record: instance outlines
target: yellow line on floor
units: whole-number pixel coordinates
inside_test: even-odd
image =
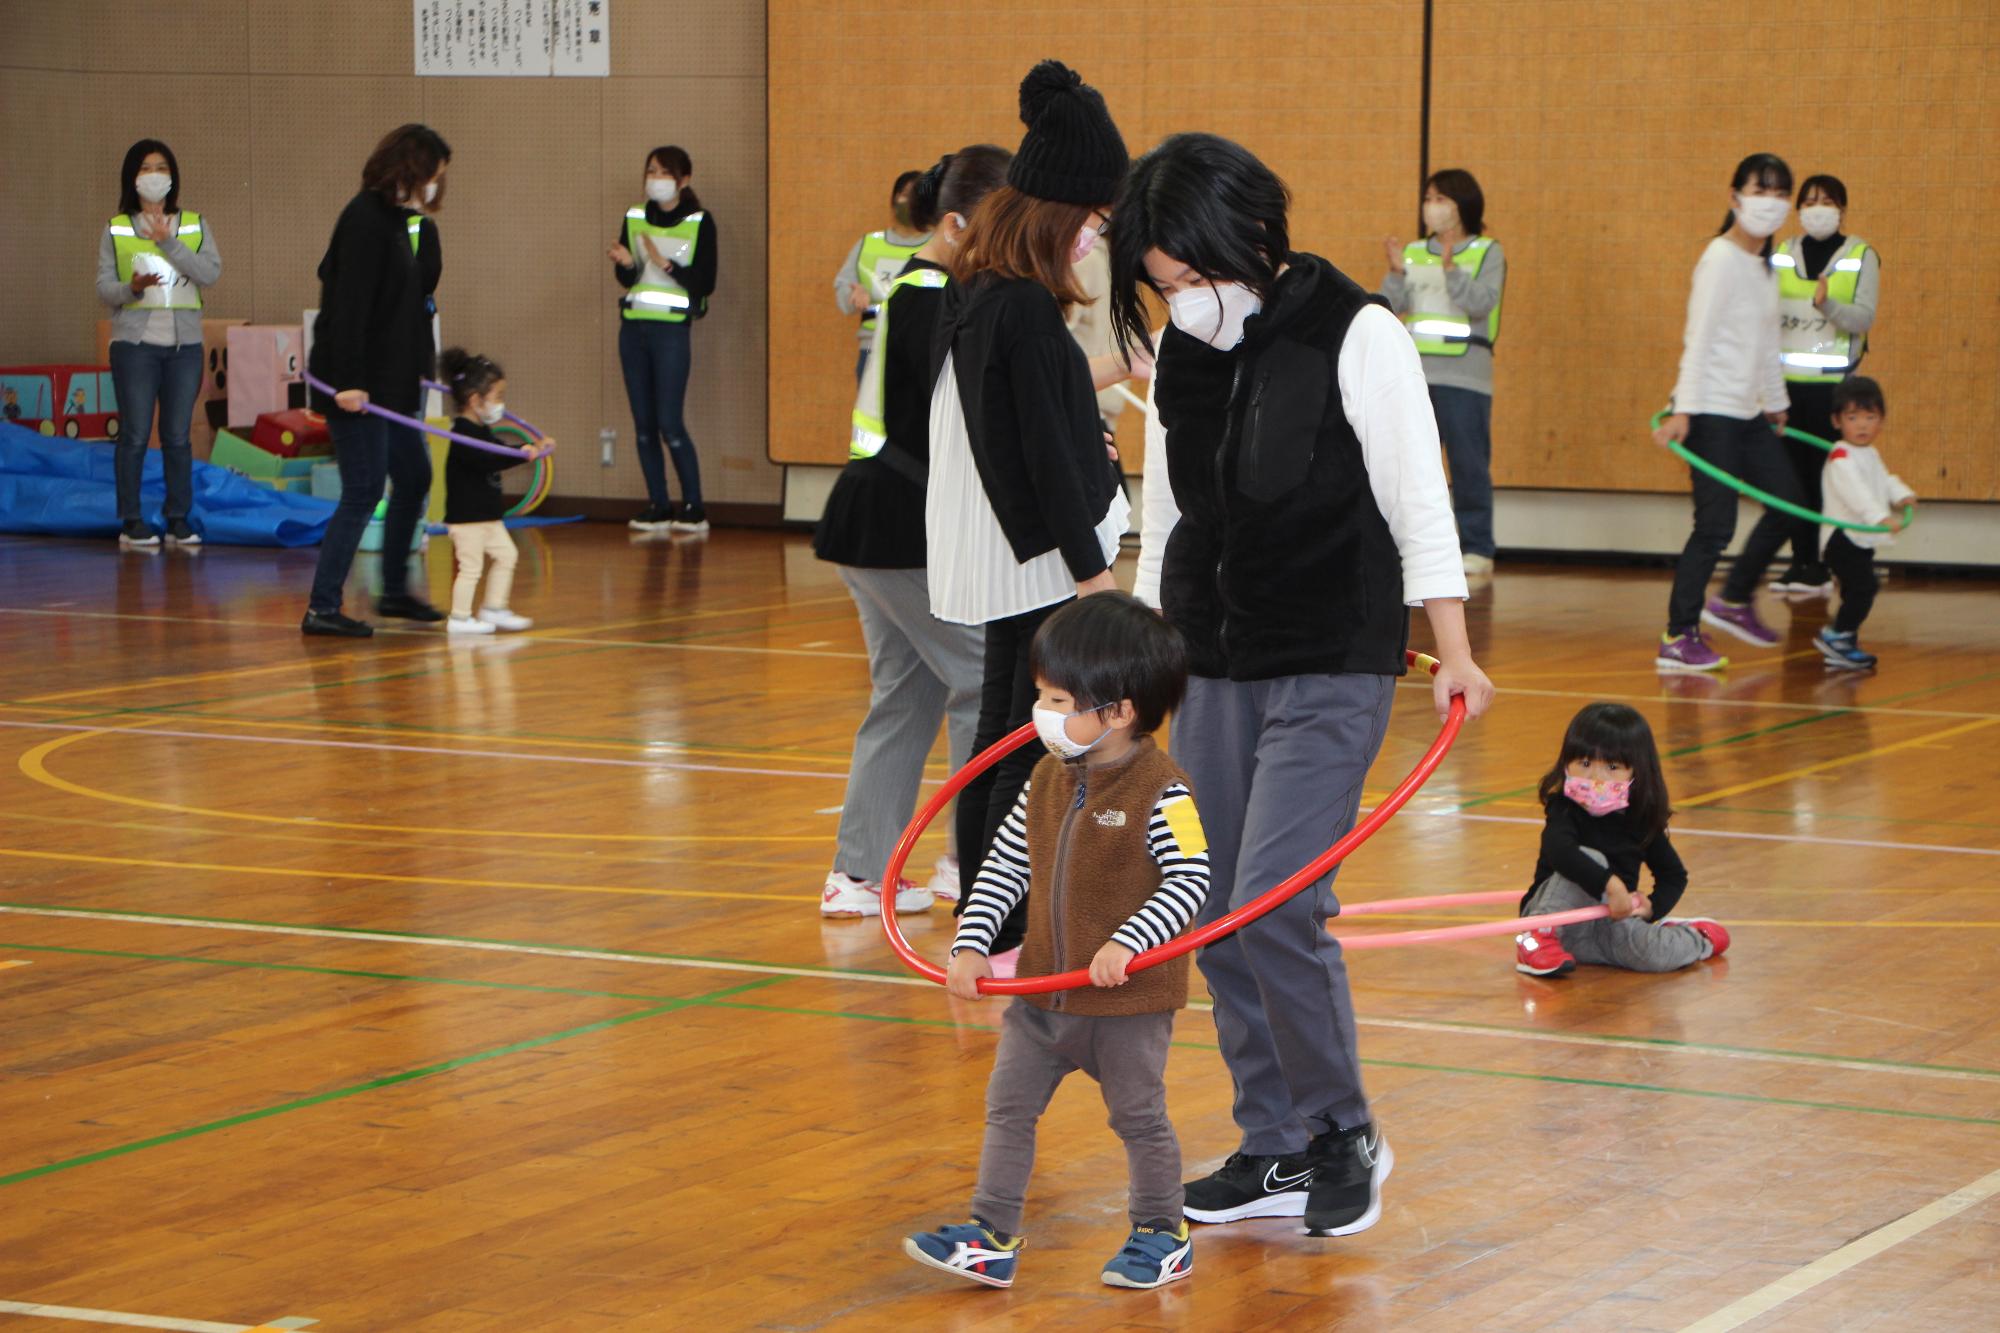
[[[2000,716],[1967,723],[1925,735],[1891,743],[1714,790],[1677,801],[1676,805],[1683,809],[1698,806],[1766,787],[1975,731],[2000,723]]]
[[[1488,666],[1488,673],[1497,689],[1506,690],[1515,682],[1523,681],[1572,679],[1582,677],[1595,680],[1613,677],[1636,676],[1657,678],[1661,673],[1657,666],[1606,669],[1591,667],[1582,667],[1571,670],[1522,673]],[[1744,664],[1767,668],[1788,661],[1808,659],[1818,660],[1822,656],[1817,649],[1808,649],[1768,659],[1758,658],[1755,662]]]
[[[800,607],[850,602],[851,598],[845,594],[809,599],[796,599],[745,607],[734,607],[682,613],[661,617],[611,622],[594,626],[568,627],[559,626],[529,632],[527,637],[592,634],[617,630],[768,611],[782,611]]]

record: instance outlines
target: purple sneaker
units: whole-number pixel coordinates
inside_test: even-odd
[[[1717,597],[1710,597],[1701,615],[1702,623],[1719,629],[1755,646],[1770,647],[1778,644],[1780,636],[1761,621],[1752,604],[1733,605]]]
[[[1728,665],[1728,659],[1716,653],[1707,643],[1698,629],[1678,636],[1662,634],[1656,658],[1656,667],[1665,670],[1704,672],[1718,670]]]

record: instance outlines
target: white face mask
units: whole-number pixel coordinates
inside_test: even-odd
[[[1238,284],[1223,283],[1186,289],[1169,297],[1168,304],[1171,322],[1184,332],[1220,350],[1230,350],[1242,341],[1246,319],[1261,310],[1261,299],[1250,289]]]
[[[1083,262],[1096,248],[1099,238],[1097,226],[1086,224],[1081,230],[1073,247],[1070,258],[1073,265]]]
[[[1781,227],[1790,213],[1790,202],[1782,197],[1737,195],[1734,201],[1734,211],[1738,223],[1746,233],[1757,238],[1769,237]]]
[[[135,178],[135,188],[138,195],[145,201],[155,203],[163,201],[171,191],[173,186],[173,179],[170,174],[163,172],[148,172],[138,174]]]
[[[1067,714],[1044,708],[1037,707],[1032,710],[1032,717],[1039,737],[1047,749],[1058,758],[1069,760],[1080,758],[1110,734],[1109,728],[1090,744],[1081,744],[1073,740],[1067,732],[1067,721],[1074,716],[1084,716],[1100,710],[1093,709],[1074,714]]]
[[[1440,232],[1457,226],[1459,219],[1457,206],[1453,203],[1447,202],[1427,202],[1422,205],[1421,214],[1425,227],[1432,233]]]
[[[645,187],[647,198],[663,209],[670,209],[678,200],[680,189],[678,182],[672,178],[655,177],[646,179]]]
[[[1800,209],[1799,216],[1801,224],[1807,234],[1815,240],[1824,240],[1838,232],[1841,220],[1841,209],[1831,205],[1815,205]]]
[[[489,426],[496,425],[504,419],[506,412],[504,403],[498,402],[490,402],[481,408],[478,415],[482,423]]]
[[[439,183],[435,180],[425,183],[422,193],[423,204],[429,205],[435,201],[439,188]]]

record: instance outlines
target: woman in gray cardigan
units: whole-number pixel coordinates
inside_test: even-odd
[[[202,290],[220,278],[222,261],[213,231],[198,213],[180,210],[180,176],[173,151],[163,142],[145,138],[128,149],[121,171],[119,211],[100,238],[96,291],[114,311],[109,358],[122,426],[116,448],[115,471],[121,547],[157,547],[161,536],[142,516],[140,494],[146,453],[157,404],[166,495],[163,514],[168,541],[191,547],[202,540],[190,521],[192,500],[190,427],[203,373]]]

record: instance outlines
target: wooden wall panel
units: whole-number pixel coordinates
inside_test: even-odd
[[[208,301],[215,314],[290,324],[319,297],[315,266],[369,149],[384,131],[411,118],[433,123],[456,149],[449,200],[439,222],[447,264],[439,297],[446,337],[496,354],[511,370],[514,406],[563,440],[557,486],[564,495],[641,499],[643,493],[616,355],[616,287],[603,256],[624,208],[635,201],[642,153],[661,142],[681,142],[695,158],[697,187],[721,226],[721,279],[713,314],[697,328],[689,413],[712,502],[775,504],[781,476],[765,459],[764,16],[760,7],[724,0],[622,8],[615,22],[610,79],[418,79],[413,74],[408,0],[365,0],[310,6],[191,0],[165,26],[105,0],[67,0],[62,4],[11,4],[0,60],[0,114],[9,138],[0,199],[0,257],[9,276],[7,318],[0,322],[0,362],[89,359],[101,311],[91,287],[97,235],[115,199],[115,173],[128,143],[151,134],[174,145],[190,188],[187,202],[215,219],[226,271]],[[619,431],[616,466],[599,467],[596,436],[603,424]]]

